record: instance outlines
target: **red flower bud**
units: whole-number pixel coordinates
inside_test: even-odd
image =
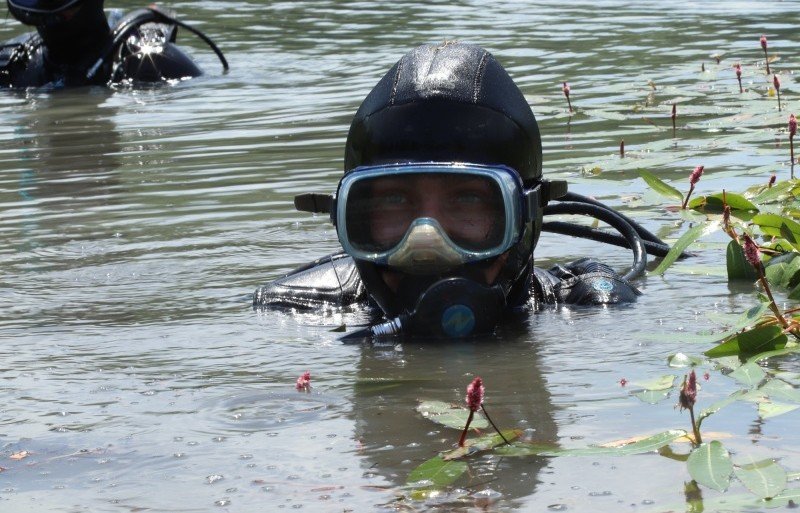
[[[763,50],[766,51],[767,49],[767,39],[765,35],[762,35],[760,38],[760,43]]]
[[[733,66],[736,74],[737,78],[741,78],[742,70],[741,65],[738,63]]]
[[[744,252],[746,260],[756,269],[760,269],[761,263],[761,255],[758,246],[749,235],[745,233],[743,237],[744,239]]]
[[[562,91],[567,98],[569,97],[570,91],[570,87],[567,82],[563,82]]]
[[[672,104],[672,106],[671,117],[673,121],[676,119],[677,112],[676,111],[676,104]]]
[[[793,138],[797,131],[797,120],[794,114],[790,114],[788,124],[789,134],[790,138]]]
[[[779,78],[777,74],[773,75],[773,84],[777,92],[778,90],[779,92],[781,85]]]
[[[767,186],[771,188],[776,182],[776,174],[773,173],[770,178],[770,179]]]
[[[310,389],[310,384],[311,376],[309,371],[305,371],[301,376],[297,378],[296,382],[296,386],[297,390],[306,390]]]
[[[693,369],[688,376],[689,379],[685,378],[683,384],[679,397],[679,406],[681,410],[686,409],[692,409],[696,401],[697,390],[696,377],[695,371]]]
[[[701,165],[696,167],[690,175],[690,185],[695,185],[699,180],[704,170],[704,166]]]
[[[476,412],[481,407],[484,397],[485,390],[482,381],[481,377],[476,377],[467,387],[466,403],[471,412]]]

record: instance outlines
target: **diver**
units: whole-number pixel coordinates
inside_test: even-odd
[[[491,54],[478,46],[460,43],[420,46],[402,57],[367,95],[354,117],[345,143],[344,172],[334,196],[309,193],[294,198],[297,210],[329,214],[344,251],[317,260],[259,288],[254,295],[254,307],[318,308],[325,304],[339,305],[366,304],[379,308],[383,321],[346,337],[356,339],[402,334],[456,338],[492,331],[504,316],[532,311],[546,304],[608,304],[633,302],[640,293],[629,281],[644,272],[647,251],[663,257],[670,247],[629,218],[592,199],[568,191],[566,182],[543,179],[541,138],[533,112],[511,77]],[[542,230],[578,236],[631,248],[634,254],[632,268],[622,277],[607,265],[585,258],[547,270],[533,267],[533,252]],[[543,222],[544,214],[592,215],[615,228],[619,234],[561,221]]]
[[[47,87],[58,88],[130,82],[159,82],[200,76],[202,71],[187,54],[175,44],[178,27],[184,28],[204,40],[218,56],[225,70],[229,68],[224,55],[206,35],[153,6],[123,15],[115,9],[108,19],[103,9],[104,0],[7,0],[8,12],[23,24],[35,27],[37,31],[22,35],[0,44],[0,87],[13,88]]]

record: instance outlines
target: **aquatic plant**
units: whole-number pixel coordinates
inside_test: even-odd
[[[700,165],[695,167],[695,168],[690,175],[689,180],[690,184],[690,188],[685,197],[682,204],[681,208],[685,210],[691,196],[694,190],[695,186],[699,181],[702,174],[704,170],[704,166]]]
[[[696,376],[694,368],[684,379],[679,395],[679,401],[678,405],[681,411],[685,409],[689,410],[691,424],[694,436],[694,444],[698,445],[702,443],[701,435],[699,430],[699,426],[695,419],[694,408],[696,401],[697,391]]]
[[[790,164],[792,168],[792,174],[793,172],[793,168],[795,161],[794,157],[793,140],[795,135],[797,131],[797,122],[796,118],[794,114],[790,114],[788,122],[789,139],[790,149]]]
[[[562,91],[568,103],[569,112],[572,113],[573,111],[571,104],[570,95],[570,87],[568,83],[567,82],[563,82],[562,89]]]
[[[765,56],[766,70],[766,74],[768,75],[770,74],[769,59],[767,49],[768,45],[766,36],[762,35],[760,38],[760,44],[763,50]]]
[[[306,391],[306,392],[310,391],[311,385],[310,386],[311,378],[310,371],[307,371],[297,378],[295,386],[298,391]]]
[[[458,443],[459,447],[463,447],[467,432],[472,421],[474,414],[482,405],[485,393],[485,389],[480,377],[476,377],[467,387],[466,402],[469,410],[469,414],[460,438]]]
[[[737,63],[733,66],[734,68],[737,79],[739,87],[739,92],[743,94],[742,80],[741,82],[742,69],[740,64],[738,63]]]
[[[676,104],[672,103],[671,117],[673,136],[673,138],[675,138],[676,132],[676,117],[677,115]]]
[[[619,153],[621,158],[624,158],[625,156],[625,147],[624,140],[621,140],[620,142]]]
[[[780,113],[781,109],[781,105],[780,92],[781,83],[779,78],[777,74],[776,74],[774,75],[773,76],[773,85],[776,92],[778,103],[778,110]]]

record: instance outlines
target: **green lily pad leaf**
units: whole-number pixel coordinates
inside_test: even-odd
[[[680,191],[663,181],[652,173],[642,169],[637,170],[637,172],[646,183],[656,192],[669,199],[673,199],[682,204],[684,198],[683,194]]]
[[[502,430],[503,437],[496,433],[490,435],[486,435],[473,440],[466,440],[464,446],[441,454],[442,459],[446,461],[462,458],[506,444],[506,440],[509,442],[514,441],[522,435],[522,430]]]
[[[758,415],[763,419],[774,417],[790,412],[800,407],[800,405],[794,404],[779,403],[770,401],[763,401],[758,403]]]
[[[758,278],[758,274],[754,267],[749,262],[746,258],[742,246],[733,239],[728,244],[726,251],[726,264],[728,279],[729,281],[738,280],[754,281]]]
[[[754,386],[761,382],[766,377],[766,373],[760,365],[756,362],[749,362],[739,367],[728,375],[746,386]]]
[[[673,442],[678,439],[686,436],[686,431],[682,430],[669,430],[634,442],[618,445],[614,444],[589,446],[584,448],[564,449],[560,449],[552,451],[546,451],[539,454],[547,456],[593,456],[598,455],[619,456],[623,456],[646,453],[655,451]]]
[[[648,390],[664,390],[672,388],[676,377],[675,375],[662,375],[662,376],[645,381],[636,381],[629,383],[633,386],[642,388]]]
[[[735,467],[734,472],[736,476],[744,485],[749,490],[763,499],[768,499],[774,497],[780,493],[786,488],[787,480],[787,475],[785,470],[772,459],[761,460],[761,461],[744,464]]]
[[[463,429],[469,415],[469,410],[455,406],[445,402],[439,401],[428,401],[426,400],[419,403],[416,409],[422,416],[438,424],[455,429]],[[480,415],[474,415],[470,427],[478,429],[485,429],[489,427],[488,421]]]
[[[691,453],[687,461],[687,465],[689,473],[694,480],[700,484],[719,491],[723,491],[728,487],[733,469],[733,465],[728,452],[720,442],[716,441],[702,444]]]
[[[797,222],[787,217],[766,213],[762,213],[753,217],[751,221],[758,226],[764,234],[776,237],[785,237],[782,232],[791,234],[794,240],[800,240],[800,223]]]
[[[758,207],[742,195],[734,193],[726,192],[723,199],[723,193],[718,193],[706,196],[702,196],[692,199],[687,206],[692,209],[702,210],[708,212],[722,213],[726,203],[732,210],[751,211],[759,211]]]
[[[683,353],[676,353],[667,357],[667,362],[669,367],[676,368],[681,368],[693,366],[700,366],[704,361],[700,358],[687,355]]]
[[[743,398],[746,392],[742,390],[739,390],[725,398],[709,406],[701,411],[697,420],[698,426],[702,425],[703,420],[713,414],[725,407]]]
[[[667,268],[673,264],[682,252],[698,239],[715,231],[721,227],[719,221],[708,221],[696,225],[685,232],[675,243],[661,262],[653,272],[655,274],[664,274]]]
[[[466,471],[468,467],[466,463],[461,461],[445,461],[441,457],[437,456],[422,463],[411,472],[407,480],[409,485],[421,488],[434,489],[438,489],[443,488],[453,483]]]
[[[725,356],[746,355],[753,355],[762,352],[781,348],[785,346],[788,340],[787,336],[783,334],[781,326],[771,325],[760,327],[737,334],[715,347],[705,352],[706,356],[713,358]]]

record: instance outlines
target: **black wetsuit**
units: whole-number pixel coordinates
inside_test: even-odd
[[[155,82],[200,76],[203,72],[175,43],[177,25],[153,21],[163,19],[160,12],[154,9],[141,9],[124,16],[117,10],[111,11],[109,22],[110,31],[100,28],[97,38],[82,46],[87,49],[77,54],[59,55],[58,49],[48,47],[42,37],[36,32],[22,35],[0,44],[0,87],[11,88],[46,87],[60,88],[126,82]]]
[[[253,306],[263,307],[314,309],[324,305],[343,306],[360,304],[371,305],[368,293],[361,280],[352,258],[345,254],[335,254],[317,260],[263,286],[254,291]],[[583,258],[565,265],[557,265],[549,270],[535,268],[531,276],[528,297],[516,307],[524,308],[530,306],[537,308],[543,305],[559,303],[581,305],[627,303],[634,301],[641,293],[608,266],[587,258]]]

